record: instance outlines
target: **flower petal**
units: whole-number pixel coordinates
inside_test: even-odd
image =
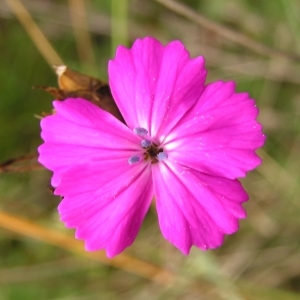
[[[118,158],[123,158],[125,162],[132,154],[139,150],[139,138],[127,127],[110,114],[91,103],[82,99],[68,99],[62,102],[54,101],[54,106],[56,110],[55,114],[44,118],[41,122],[42,132],[42,137],[45,143],[39,147],[39,162],[51,170],[55,172],[52,182],[54,186],[58,186],[60,179],[60,174],[69,168],[79,164],[83,164],[90,161],[107,160]]]
[[[206,74],[203,57],[199,57],[191,59],[188,52],[184,47],[182,43],[178,41],[171,42],[166,47],[162,46],[160,42],[152,38],[137,39],[130,50],[124,47],[118,47],[115,59],[109,62],[109,81],[113,96],[126,122],[130,128],[141,127],[147,129],[151,136],[156,136],[157,139],[162,139],[196,102],[203,91]]]
[[[169,159],[177,162],[183,165],[208,174],[224,177],[232,179],[245,176],[246,172],[253,169],[261,163],[261,159],[255,154],[255,150],[263,145],[265,137],[262,131],[262,127],[256,120],[258,111],[253,100],[245,93],[235,93],[235,84],[232,82],[222,82],[220,81],[207,85],[201,97],[197,103],[176,126],[164,142],[164,148],[168,151]]]
[[[108,258],[116,255],[132,244],[138,232],[145,215],[150,205],[153,193],[150,164],[144,164],[128,165],[119,160],[112,161],[114,162],[105,161],[97,162],[75,167],[62,174],[61,183],[55,191],[55,193],[64,197],[58,208],[62,220],[68,228],[76,228],[76,237],[85,241],[86,250],[91,251],[106,249]]]
[[[223,242],[224,234],[231,234],[238,230],[238,219],[245,218],[246,214],[242,207],[241,203],[247,200],[248,196],[238,181],[209,176],[200,172],[168,162],[154,165],[153,168],[153,179],[159,223],[162,232],[164,237],[178,248],[185,254],[188,254],[192,245],[194,245],[204,250],[220,246]]]

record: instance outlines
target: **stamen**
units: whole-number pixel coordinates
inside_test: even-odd
[[[133,131],[134,133],[140,136],[144,136],[148,134],[148,131],[146,129],[142,128],[134,128]]]
[[[142,147],[146,149],[146,148],[150,147],[151,143],[152,142],[146,139],[143,139],[141,142]]]
[[[130,165],[138,163],[140,159],[140,157],[136,155],[133,156],[128,159],[128,164],[130,164]]]
[[[157,159],[160,161],[165,161],[168,157],[167,153],[163,152],[159,152],[157,155]]]

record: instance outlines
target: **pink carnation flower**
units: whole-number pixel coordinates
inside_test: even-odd
[[[55,187],[55,194],[64,197],[58,208],[62,220],[68,228],[76,228],[76,237],[84,240],[87,251],[106,249],[107,257],[113,257],[132,244],[153,199],[155,199],[160,229],[164,237],[187,255],[192,245],[204,250],[221,246],[225,235],[237,232],[239,219],[247,217],[242,205],[249,198],[237,178],[242,177],[262,162],[254,151],[263,145],[265,138],[261,131],[262,127],[255,119],[259,113],[254,101],[245,93],[235,93],[235,83],[219,81],[205,85],[206,72],[203,57],[191,58],[181,42],[174,41],[165,46],[153,38],[137,39],[130,50],[120,45],[114,59],[109,62],[109,82],[113,96],[127,126],[105,111],[83,99],[68,99],[62,102],[54,101],[55,114],[44,118],[41,122],[43,143],[39,148],[39,161],[54,173],[51,184]]]

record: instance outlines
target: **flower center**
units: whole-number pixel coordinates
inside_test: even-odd
[[[143,153],[143,157],[145,161],[150,161],[152,165],[153,164],[157,163],[160,161],[165,161],[168,157],[167,153],[165,152],[164,152],[163,148],[156,144],[155,142],[151,141],[151,138],[148,139],[144,137],[149,133],[146,129],[140,128],[136,128],[132,131],[134,131],[134,133],[144,138],[144,139],[141,140],[141,145],[145,152]],[[134,155],[127,160],[130,165],[135,164],[141,161],[141,157],[138,155]]]
[[[163,149],[156,144],[155,143],[151,143],[146,149],[145,147],[146,152],[144,152],[144,158],[146,161],[151,160],[152,165],[153,164],[156,163],[161,160],[165,160],[167,158],[167,154],[164,152],[163,151]],[[163,156],[160,154],[162,153],[164,153],[165,159],[160,159],[159,157]]]

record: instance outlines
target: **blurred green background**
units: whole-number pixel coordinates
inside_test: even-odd
[[[189,256],[184,256],[163,239],[159,231],[154,208],[150,211],[133,246],[125,251],[126,259],[114,260],[111,265],[97,261],[97,257],[75,254],[64,243],[54,247],[46,228],[73,238],[73,231],[64,229],[56,212],[59,200],[48,191],[50,172],[37,167],[33,159],[29,165],[25,160],[25,171],[19,168],[2,171],[0,181],[0,212],[25,220],[17,233],[14,228],[16,221],[7,222],[3,216],[0,222],[0,300],[39,299],[187,299],[300,299],[300,204],[299,200],[300,100],[300,65],[299,61],[300,45],[300,2],[295,0],[261,1],[237,0],[199,0],[177,1],[185,7],[165,7],[174,1],[127,0],[62,1],[46,0],[0,0],[0,161],[34,153],[41,142],[38,114],[51,111],[51,96],[40,90],[32,89],[36,85],[56,86],[56,77],[50,64],[59,64],[46,46],[44,55],[37,44],[46,45],[35,31],[36,45],[28,33],[30,23],[21,9],[23,5],[65,64],[73,69],[107,80],[107,61],[113,57],[116,46],[121,43],[130,46],[135,38],[151,35],[165,43],[179,38],[194,56],[205,55],[209,72],[208,81],[235,79],[239,91],[248,91],[257,101],[260,112],[259,119],[268,138],[265,147],[259,152],[265,162],[242,181],[251,198],[245,205],[249,217],[241,221],[238,233],[227,238],[223,246],[216,250],[203,252],[193,248]],[[42,239],[27,238],[27,219],[37,228],[45,228]],[[221,25],[215,31],[195,23],[193,13],[202,15],[215,24]],[[236,42],[224,37],[224,27],[241,34]],[[244,36],[267,47],[260,50],[244,43]],[[139,261],[150,262],[143,270],[137,265]],[[171,280],[165,280],[164,272],[171,272]],[[192,15],[183,17],[188,8]],[[23,24],[17,19],[21,16],[25,20]],[[158,266],[153,273],[151,267]]]

